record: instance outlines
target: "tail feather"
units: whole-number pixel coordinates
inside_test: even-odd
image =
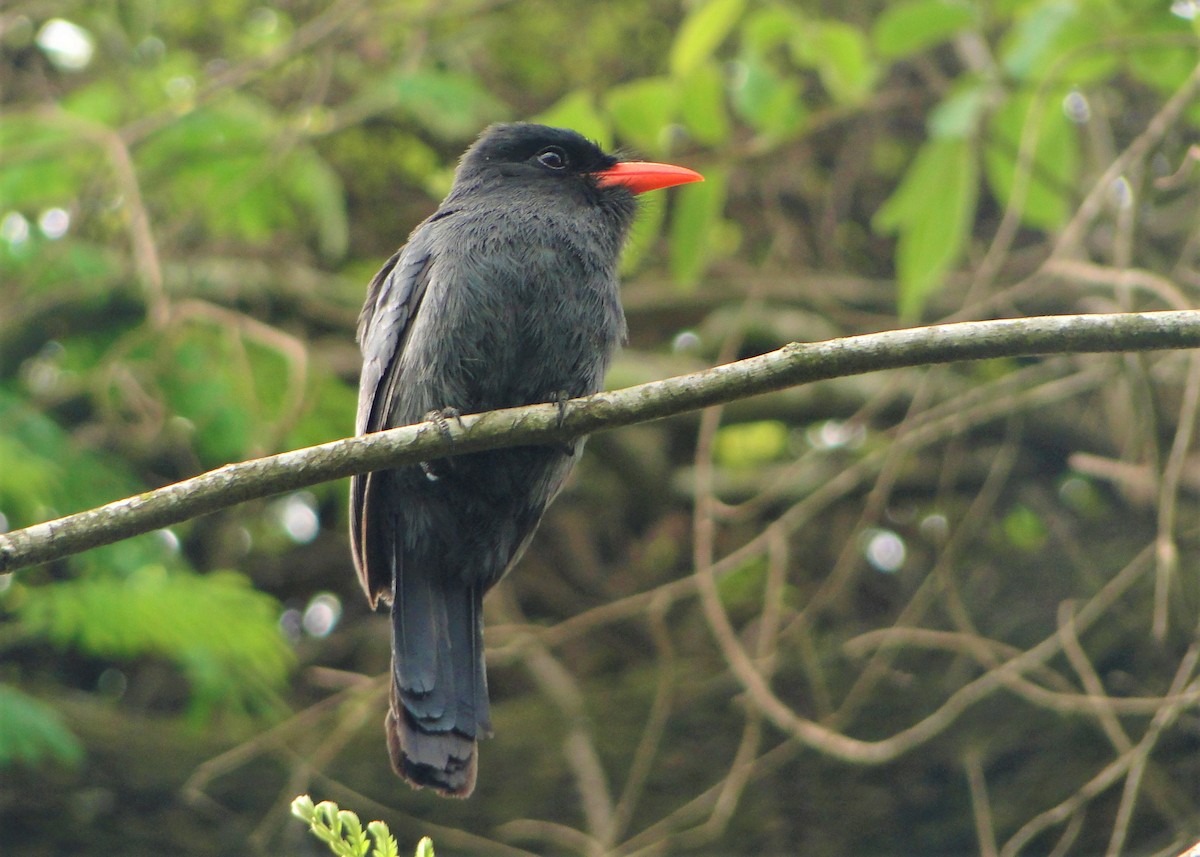
[[[405,569],[397,557],[393,576],[395,591],[392,607],[393,631],[394,675],[400,690],[413,707],[412,714],[420,720],[436,722],[445,716],[448,700],[453,694],[453,683],[446,681],[443,675],[447,661],[453,656],[447,651],[451,629],[447,614],[447,595],[426,569]]]
[[[465,602],[469,609],[464,619],[464,625],[472,629],[469,661],[463,664],[464,668],[472,669],[473,673],[469,678],[464,675],[464,680],[470,683],[460,686],[470,688],[472,694],[463,693],[460,697],[460,717],[466,717],[463,704],[466,700],[471,699],[469,714],[484,737],[491,737],[490,709],[486,673],[486,661],[483,640],[482,593],[475,592]]]
[[[385,730],[392,766],[396,773],[416,787],[429,787],[447,796],[466,798],[474,791],[477,774],[477,741],[456,731],[430,732],[415,722],[405,708],[393,677],[391,707],[385,719]]]
[[[474,789],[477,767],[477,737],[490,731],[481,621],[481,594],[477,587],[464,586],[456,581],[447,586],[443,579],[405,568],[395,575],[396,591],[392,607],[394,656],[391,704],[385,725],[393,768],[415,786],[427,786],[450,796],[467,797]]]

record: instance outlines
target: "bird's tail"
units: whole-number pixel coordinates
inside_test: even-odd
[[[397,590],[392,607],[393,629],[393,666],[391,702],[385,725],[391,761],[396,772],[416,787],[430,787],[448,796],[468,797],[474,789],[477,771],[477,738],[490,732],[482,631],[482,596],[477,587],[467,587],[455,580],[448,585],[420,574],[402,574],[397,576]]]

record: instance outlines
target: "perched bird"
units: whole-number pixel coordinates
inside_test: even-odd
[[[621,161],[573,131],[522,123],[491,126],[462,157],[450,192],[435,213],[417,227],[371,282],[357,332],[363,356],[356,429],[361,434],[418,422],[433,414],[471,413],[526,404],[553,402],[597,392],[626,327],[617,280],[618,257],[635,214],[635,193],[703,179],[698,173],[673,165]],[[394,769],[416,787],[428,786],[446,795],[467,797],[476,784],[478,736],[490,734],[482,629],[482,597],[517,560],[581,452],[582,442],[569,449],[560,444],[487,451],[353,478],[350,503],[353,555],[362,584],[373,607],[380,599],[391,605],[393,661],[391,703],[384,727]]]

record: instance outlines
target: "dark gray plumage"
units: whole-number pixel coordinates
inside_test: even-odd
[[[462,156],[450,194],[372,280],[358,326],[363,362],[356,429],[360,434],[420,421],[432,412],[452,408],[464,414],[583,395],[599,390],[614,350],[626,332],[617,283],[617,260],[635,212],[634,193],[699,177],[638,182],[615,174],[629,167],[574,132],[528,124],[494,125]],[[352,547],[361,582],[373,606],[379,599],[391,604],[393,643],[392,697],[385,726],[394,769],[412,783],[455,796],[469,796],[477,777],[476,740],[490,730],[482,635],[482,597],[517,560],[581,452],[582,442],[572,451],[550,446],[490,451],[354,478],[351,490]]]

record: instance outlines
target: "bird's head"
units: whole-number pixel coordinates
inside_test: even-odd
[[[458,171],[458,182],[514,182],[529,186],[567,182],[596,189],[621,187],[634,194],[704,180],[700,174],[687,168],[666,164],[637,161],[625,161],[605,151],[575,131],[529,123],[491,125],[464,155]]]

